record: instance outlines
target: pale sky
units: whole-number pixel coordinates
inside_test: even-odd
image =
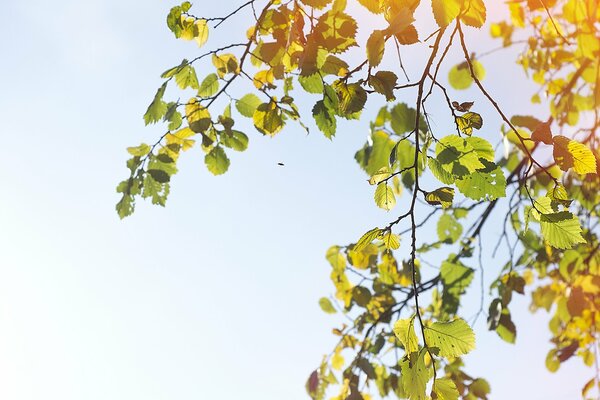
[[[140,202],[135,216],[120,222],[114,210],[116,184],[127,175],[125,147],[155,140],[162,127],[144,127],[142,116],[158,85],[160,72],[199,52],[193,43],[176,42],[163,21],[174,1],[60,0],[3,0],[0,4],[0,47],[4,55],[0,70],[4,80],[0,98],[0,173],[4,182],[0,208],[0,398],[7,400],[122,400],[250,399],[255,400],[306,399],[304,381],[336,341],[330,330],[341,322],[341,317],[322,314],[316,302],[333,292],[324,251],[331,245],[353,242],[366,230],[389,221],[393,215],[376,209],[372,200],[372,190],[353,158],[367,136],[367,121],[343,124],[336,139],[331,142],[315,131],[308,136],[293,124],[274,139],[266,139],[242,123],[251,140],[247,153],[231,154],[232,166],[226,175],[214,178],[206,171],[200,150],[183,156],[166,210]],[[487,378],[492,386],[491,400],[516,399],[562,400],[579,398],[580,388],[594,373],[573,359],[556,374],[546,372],[543,361],[550,345],[545,314],[528,314],[529,296],[515,300],[512,308],[518,329],[518,344],[509,346],[487,330],[482,318],[477,325],[477,350],[465,358],[468,373]],[[510,82],[524,77],[512,62],[515,53],[500,53],[484,59],[490,86],[510,115],[526,107],[530,94],[520,97]],[[196,2],[205,15],[221,15],[238,6],[239,1]],[[246,26],[242,18],[214,34],[217,43],[243,37]],[[488,111],[485,136],[497,142],[499,121]],[[478,280],[464,310],[467,318],[478,308]],[[485,263],[487,279],[496,275],[502,261],[489,259]],[[487,33],[469,32],[478,45],[497,46],[482,39]],[[382,103],[372,102],[366,115],[374,113]],[[497,237],[497,228],[489,226],[489,237]],[[458,52],[449,57],[458,62]]]

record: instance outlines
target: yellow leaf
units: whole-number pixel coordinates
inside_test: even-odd
[[[571,167],[576,173],[581,174],[596,173],[596,160],[594,155],[588,147],[576,141],[570,139],[561,135],[553,137],[554,147],[554,159],[563,171],[567,171]]]
[[[339,350],[336,350],[335,354],[332,356],[331,363],[332,367],[337,370],[341,370],[344,365],[344,357],[341,355]]]
[[[209,34],[209,30],[207,21],[204,19],[200,19],[195,22],[195,24],[196,34],[195,39],[199,47],[201,47],[207,42]]]

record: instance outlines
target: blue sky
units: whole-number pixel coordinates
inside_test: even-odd
[[[163,21],[173,1],[3,1],[0,6],[0,46],[5,56],[0,68],[4,81],[0,98],[0,169],[5,188],[0,205],[0,398],[11,400],[232,399],[305,399],[304,380],[335,343],[330,331],[341,319],[324,315],[317,306],[318,297],[332,293],[324,251],[332,244],[353,242],[367,229],[392,217],[373,206],[372,191],[352,157],[367,136],[367,122],[345,124],[332,143],[316,132],[308,135],[293,125],[274,139],[263,138],[243,124],[251,138],[248,153],[232,155],[232,167],[225,176],[215,178],[206,171],[199,150],[183,157],[166,210],[140,203],[135,216],[121,222],[114,211],[116,183],[125,177],[125,147],[154,139],[161,127],[144,127],[142,116],[159,83],[159,73],[198,52],[194,44],[175,41]],[[493,398],[575,399],[590,372],[571,362],[553,376],[544,369],[544,358],[549,346],[546,316],[527,313],[528,297],[514,302],[519,335],[516,346],[505,344],[478,322],[478,349],[466,359],[469,372],[490,379]],[[519,96],[508,82],[523,77],[509,56],[501,54],[485,58],[489,85],[511,114],[527,106],[529,95]],[[238,20],[213,35],[216,43],[244,35],[245,25]],[[238,5],[236,1],[197,3],[207,15],[221,15]],[[488,135],[497,141],[499,122],[488,109]],[[469,33],[476,46],[491,46],[480,33]],[[500,267],[498,260],[486,260],[488,278]],[[478,308],[477,292],[469,297],[465,313]],[[459,53],[449,55],[457,62]]]

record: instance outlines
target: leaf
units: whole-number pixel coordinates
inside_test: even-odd
[[[456,117],[456,121],[459,128],[463,133],[469,136],[471,135],[474,129],[480,130],[483,125],[483,120],[480,114],[472,112],[468,112],[463,115]]]
[[[458,90],[462,90],[467,89],[473,84],[473,80],[471,76],[470,70],[467,62],[463,62],[463,63],[456,65],[450,69],[448,77],[448,81],[453,88]],[[472,60],[472,64],[474,73],[476,77],[480,80],[484,79],[486,74],[483,66],[480,62],[476,60]]]
[[[230,165],[230,161],[222,147],[216,145],[205,157],[205,163],[209,171],[214,175],[220,175],[226,172]]]
[[[371,12],[375,14],[380,14],[382,11],[382,1],[378,0],[358,0],[360,4],[366,8]]]
[[[489,330],[492,331],[496,330],[499,325],[502,309],[501,299],[497,298],[490,303],[487,321]]]
[[[477,378],[469,385],[469,392],[478,398],[483,399],[487,399],[487,395],[490,394],[491,390],[489,383],[485,379]]]
[[[492,200],[506,196],[506,179],[501,168],[490,162],[488,168],[476,171],[468,175],[463,177],[455,182],[457,187],[465,196],[475,200],[480,200],[485,199]]]
[[[375,190],[374,197],[375,202],[378,207],[387,210],[385,211],[390,211],[396,204],[396,199],[393,190],[385,183],[383,183],[378,185],[377,189]]]
[[[448,214],[443,214],[439,219],[437,225],[437,233],[440,241],[448,243],[455,243],[459,239],[461,235],[463,230],[462,226],[452,215]]]
[[[337,311],[329,299],[325,297],[323,297],[319,299],[319,305],[323,311],[329,314],[333,314],[337,313]]]
[[[483,26],[486,20],[486,8],[483,0],[464,0],[463,3],[463,10],[461,13],[460,19],[466,24],[473,27],[480,28]]]
[[[531,139],[536,142],[542,142],[549,145],[553,143],[551,130],[549,122],[545,122],[537,125],[534,129],[532,133]]]
[[[371,67],[375,67],[379,65],[383,57],[384,52],[385,48],[385,35],[384,31],[378,30],[374,30],[371,34],[367,42],[366,49],[367,55],[367,59]]]
[[[521,127],[524,127],[528,129],[532,132],[543,122],[536,118],[535,117],[526,115],[527,116],[518,115],[514,115],[510,120],[513,125]]]
[[[439,140],[436,146],[436,152],[437,160],[445,171],[451,174],[459,177],[463,177],[473,173],[479,169],[485,168],[474,148],[470,145],[468,141],[456,135],[448,135]]]
[[[499,325],[496,329],[497,334],[505,341],[509,343],[514,344],[516,340],[516,327],[512,321],[510,313],[508,309],[504,308],[502,311],[499,321]]]
[[[467,137],[466,142],[472,147],[479,158],[482,158],[490,162],[494,162],[495,158],[495,152],[493,147],[491,143],[484,139],[480,137]]]
[[[152,102],[148,107],[146,112],[144,115],[144,120],[146,125],[150,124],[155,123],[161,120],[166,113],[168,108],[167,103],[162,100],[167,85],[166,81],[157,91],[154,98]]]
[[[200,19],[195,22],[195,29],[196,33],[195,35],[195,39],[199,47],[205,46],[204,45],[208,41],[209,33],[209,29],[207,20],[203,19]]]
[[[406,359],[402,361],[400,365],[401,369],[401,373],[402,385],[405,393],[410,400],[427,400],[426,390],[427,384],[431,377],[431,370],[426,366],[424,358],[427,351],[422,350],[418,353],[413,353]]]
[[[428,165],[430,170],[436,179],[438,179],[441,183],[446,184],[452,184],[456,181],[454,175],[446,171],[438,161],[435,158],[431,157],[428,160]]]
[[[277,133],[283,128],[284,124],[281,110],[274,101],[267,103],[263,103],[259,105],[254,113],[253,118],[254,125],[258,131],[266,135],[274,136]]]
[[[180,89],[185,89],[189,87],[197,90],[199,87],[198,81],[195,70],[192,66],[188,64],[182,68],[174,75],[176,83]]]
[[[334,85],[339,101],[339,110],[342,115],[347,115],[356,113],[362,111],[367,100],[367,94],[360,84],[356,83],[347,85],[341,81],[337,81]]]
[[[417,338],[414,327],[414,323],[415,317],[413,316],[412,318],[399,320],[394,324],[393,331],[396,337],[400,342],[404,348],[407,355],[417,351],[419,347]]]
[[[242,115],[249,118],[252,118],[257,108],[262,102],[255,94],[247,94],[237,101],[236,102],[236,107],[238,111]]]
[[[195,132],[200,133],[204,132],[208,130],[212,123],[211,118],[209,111],[198,102],[196,98],[191,98],[185,107],[186,117],[190,128]]]
[[[170,176],[166,171],[158,169],[150,169],[147,171],[154,180],[160,183],[166,183],[170,181]]]
[[[146,143],[142,143],[142,144],[136,147],[128,147],[127,149],[128,153],[134,156],[142,157],[146,155],[151,151],[151,147],[147,144]]]
[[[405,133],[411,132],[415,127],[416,114],[416,110],[410,107],[404,103],[399,103],[393,107],[391,111],[391,126],[393,130],[397,135],[401,135]]]
[[[373,174],[369,180],[369,184],[372,185],[376,185],[387,179],[392,176],[391,175],[391,171],[389,167],[385,166],[381,168],[374,174]]]
[[[563,171],[567,171],[570,167],[577,173],[582,175],[596,172],[596,160],[594,155],[588,147],[578,142],[563,136],[558,135],[553,138],[554,148],[554,158],[556,162]]]
[[[335,134],[337,126],[337,122],[335,116],[334,110],[328,108],[323,100],[319,100],[314,106],[312,112],[314,118],[318,128],[326,137],[331,139]]]
[[[439,356],[446,357],[457,357],[467,354],[475,348],[475,335],[472,329],[464,319],[457,319],[449,322],[436,322],[424,328],[424,334],[429,348],[437,348]]]
[[[459,14],[461,10],[461,6],[462,0],[432,0],[431,4],[436,22],[440,28],[448,26]]]
[[[398,235],[394,234],[390,231],[390,232],[385,233],[382,238],[382,240],[384,244],[388,250],[395,250],[399,248],[400,246],[400,238]]]
[[[218,92],[219,88],[218,76],[215,73],[207,75],[200,85],[198,91],[198,95],[202,97],[208,97],[212,96]]]
[[[230,73],[236,74],[236,75],[240,73],[240,68],[239,63],[237,57],[233,54],[213,54],[212,58],[212,62],[215,67],[220,78],[222,78],[226,75]]]
[[[249,140],[248,136],[242,132],[235,130],[226,130],[221,133],[220,138],[223,145],[236,151],[244,151],[247,149]]]
[[[365,233],[359,240],[352,249],[355,252],[360,252],[370,244],[377,238],[379,237],[382,231],[378,228],[374,228]]]
[[[378,71],[378,72],[370,76],[368,81],[370,86],[378,93],[385,95],[387,101],[392,101],[396,99],[394,92],[398,77],[393,72],[387,71]]]
[[[440,205],[444,208],[448,208],[452,206],[453,201],[454,197],[454,189],[450,187],[442,187],[432,192],[428,193],[425,197],[426,202],[431,205]]]
[[[435,393],[435,397],[432,396],[432,398],[436,398],[438,400],[459,400],[459,393],[455,383],[449,378],[440,378],[435,380],[433,386],[433,393]]]
[[[560,249],[571,249],[575,244],[582,243],[587,243],[581,234],[582,230],[579,219],[571,213],[566,211],[549,214],[541,214],[540,218],[541,232],[545,240],[553,247]]]

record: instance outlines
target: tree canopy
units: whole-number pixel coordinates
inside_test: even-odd
[[[583,399],[599,395],[598,344],[600,321],[600,216],[600,107],[600,5],[594,0],[515,0],[507,2],[511,18],[494,22],[482,0],[360,0],[356,4],[342,0],[249,0],[219,17],[202,15],[202,8],[185,1],[171,9],[165,22],[175,38],[193,42],[202,49],[161,74],[163,80],[143,117],[147,124],[163,123],[165,132],[150,143],[127,148],[129,176],[116,187],[122,197],[115,208],[122,219],[132,214],[139,197],[165,207],[180,153],[199,146],[205,154],[206,169],[217,176],[230,169],[229,152],[247,150],[250,136],[236,128],[236,119],[249,118],[259,135],[276,136],[293,125],[312,132],[316,129],[334,141],[340,119],[370,128],[370,137],[354,157],[373,189],[374,204],[392,215],[387,225],[364,227],[365,234],[349,244],[331,246],[326,254],[336,295],[318,300],[324,313],[345,313],[347,322],[333,330],[340,341],[307,378],[306,389],[312,399],[369,399],[372,394],[409,399],[486,399],[492,389],[484,378],[469,375],[461,357],[475,349],[475,335],[471,326],[479,316],[487,317],[487,326],[503,340],[514,344],[518,331],[511,318],[511,299],[530,288],[532,312],[542,309],[551,314],[549,327],[552,337],[545,362],[549,371],[557,371],[562,363],[575,357],[591,368],[588,379],[581,382]],[[486,76],[484,54],[518,45],[522,48],[516,61],[538,89],[526,94],[515,81],[515,96],[529,96],[537,115],[509,115],[484,82],[504,79],[500,76]],[[468,321],[460,312],[464,293],[487,268],[487,247],[503,267],[489,289],[494,299],[485,305],[482,285],[480,311]],[[208,49],[212,35],[240,13],[246,16],[249,28],[239,41]],[[477,49],[468,42],[468,33],[484,29],[500,43],[497,49]],[[478,95],[503,124],[487,127],[480,102],[457,100]],[[367,122],[360,116],[377,102],[380,108],[374,120]],[[419,76],[409,78],[403,63],[419,63]],[[491,223],[502,228],[501,237],[487,237],[485,227]],[[449,51],[459,51],[463,61],[453,66],[446,62]],[[423,226],[435,224],[438,237],[422,237]],[[192,96],[184,101],[167,99],[173,89]],[[484,130],[500,132],[498,144],[484,138]],[[424,55],[423,59],[401,58],[411,48]],[[366,12],[379,21],[375,25],[360,22]],[[437,98],[442,110],[430,111]]]

